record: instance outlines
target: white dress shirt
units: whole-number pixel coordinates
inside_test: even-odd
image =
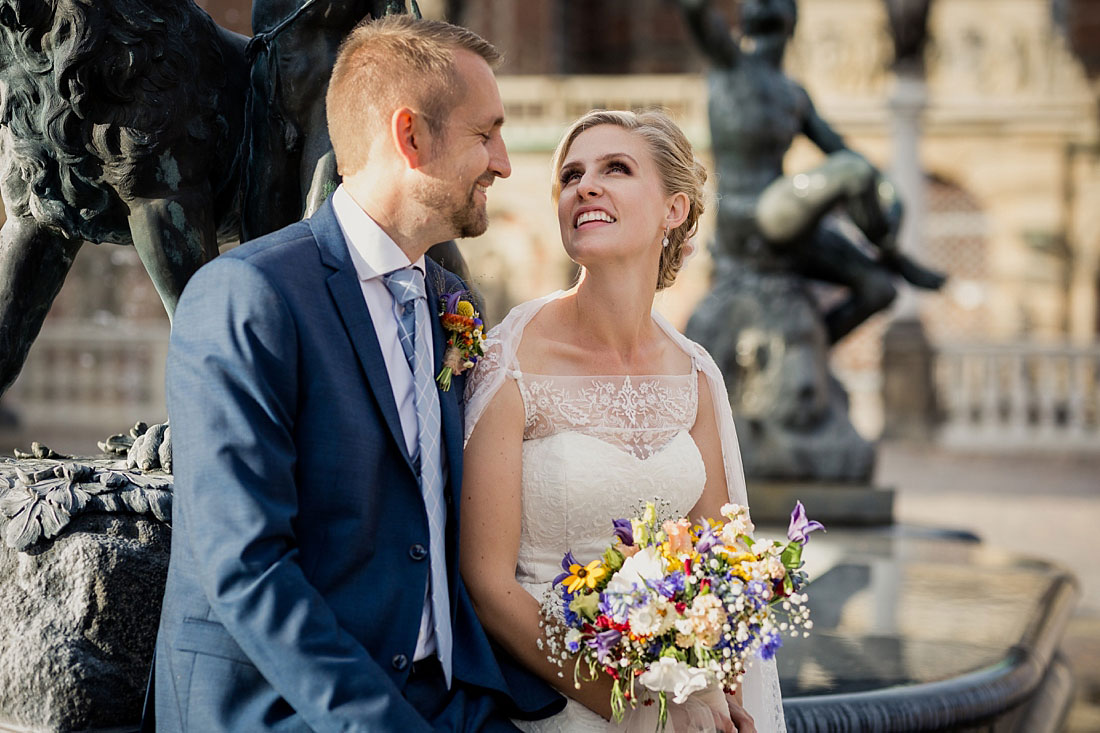
[[[382,353],[400,418],[403,435],[409,455],[415,455],[418,447],[418,420],[416,412],[413,374],[399,340],[397,304],[381,276],[413,264],[407,256],[369,215],[361,209],[341,184],[331,196],[334,212],[347,243]],[[430,601],[425,588],[425,602],[414,660],[420,660],[436,652]],[[424,256],[414,264],[422,273],[426,273]],[[428,348],[434,364],[434,346],[429,335]]]

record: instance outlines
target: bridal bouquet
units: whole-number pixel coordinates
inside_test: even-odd
[[[824,526],[808,519],[799,501],[791,515],[787,542],[756,540],[746,507],[729,503],[721,509],[725,522],[710,520],[695,526],[685,518],[660,522],[654,504],[647,504],[641,517],[613,520],[615,540],[600,558],[583,564],[567,553],[542,610],[549,658],[561,667],[563,660],[574,659],[574,683],[596,679],[602,671],[614,679],[611,703],[616,721],[621,721],[628,703],[633,707],[638,699],[637,684],[658,694],[660,726],[668,719],[668,694],[680,705],[692,694],[716,685],[731,693],[740,683],[752,656],[773,658],[784,634],[807,634],[812,625],[803,588],[808,580],[800,557],[809,533]]]

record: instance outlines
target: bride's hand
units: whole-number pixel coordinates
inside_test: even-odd
[[[728,712],[737,733],[757,733],[754,720],[750,714],[737,701],[733,696],[726,695],[726,700],[728,707]]]

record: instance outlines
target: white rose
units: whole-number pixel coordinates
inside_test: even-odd
[[[691,694],[706,689],[710,683],[710,675],[704,670],[690,667],[685,663],[669,657],[662,657],[637,679],[642,685],[655,692],[673,692],[673,703],[678,704],[683,704]]]
[[[653,547],[646,547],[625,560],[624,564],[614,575],[606,588],[607,592],[624,594],[632,592],[634,584],[645,589],[645,580],[658,580],[664,577],[664,560]]]

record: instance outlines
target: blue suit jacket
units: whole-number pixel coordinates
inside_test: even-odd
[[[216,730],[418,731],[431,729],[401,694],[410,672],[428,580],[428,521],[381,352],[349,253],[330,203],[312,218],[237,248],[206,265],[189,282],[176,311],[166,374],[176,474],[172,553],[156,651],[155,704],[158,730]],[[462,468],[461,379],[448,392],[440,392],[448,507],[447,549],[454,645],[455,687],[494,694],[512,716],[539,717],[561,707],[561,697],[504,658],[507,674],[501,671],[457,572],[457,529]],[[456,277],[429,261],[427,279],[437,362],[443,355],[443,334],[435,312],[440,293],[463,287]],[[435,723],[458,731],[462,721]]]

